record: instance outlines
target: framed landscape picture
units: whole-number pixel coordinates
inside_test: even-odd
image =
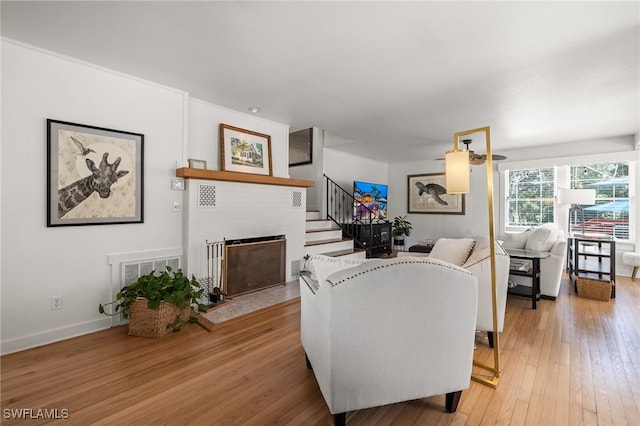
[[[47,124],[47,227],[62,226],[137,223],[143,223],[143,156],[144,134],[135,133],[48,119]]]
[[[268,135],[239,128],[224,124],[220,124],[221,170],[272,176],[271,137]]]
[[[446,194],[445,173],[434,173],[430,174],[408,175],[408,213],[443,214],[465,214],[465,201],[464,194]]]

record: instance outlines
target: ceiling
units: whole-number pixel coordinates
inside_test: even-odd
[[[249,114],[248,107],[259,107],[258,117],[290,125],[293,130],[316,126],[328,132],[335,149],[384,161],[402,161],[435,158],[451,147],[453,132],[491,125],[493,151],[635,134],[640,128],[640,1],[536,2],[398,2],[337,2],[305,1],[294,2],[176,1],[111,2],[1,1],[2,36],[189,92],[192,97]]]

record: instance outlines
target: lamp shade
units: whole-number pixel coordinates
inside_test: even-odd
[[[596,193],[595,189],[569,189],[559,188],[557,195],[558,204],[581,205],[594,205],[595,203]]]
[[[448,194],[464,194],[469,192],[470,188],[470,174],[469,151],[461,149],[456,149],[445,152],[445,180],[446,190]]]

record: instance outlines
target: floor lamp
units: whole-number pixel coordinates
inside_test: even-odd
[[[486,146],[487,193],[491,271],[492,307],[494,338],[493,357],[494,361],[493,366],[483,364],[474,360],[473,365],[491,372],[493,376],[486,376],[473,373],[471,379],[475,381],[493,388],[497,387],[501,374],[499,352],[498,316],[497,307],[496,261],[494,219],[493,184],[493,177],[492,156],[489,126],[454,133],[454,149],[445,153],[445,183],[448,194],[461,194],[470,192],[469,177],[469,151],[465,149],[459,149],[459,141],[461,137],[476,134],[484,134]]]

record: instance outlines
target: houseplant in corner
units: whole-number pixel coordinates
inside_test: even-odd
[[[394,241],[394,246],[404,246],[404,240],[405,236],[409,236],[412,230],[412,226],[410,222],[406,219],[406,215],[404,216],[396,216],[393,221],[392,226],[392,233]]]
[[[111,316],[122,313],[125,318],[129,318],[129,335],[157,338],[162,336],[171,331],[178,332],[185,322],[196,323],[198,318],[192,314],[192,307],[196,307],[200,311],[205,310],[205,306],[199,302],[204,290],[195,278],[188,279],[183,273],[181,269],[173,272],[171,267],[167,266],[165,271],[159,274],[154,271],[138,278],[136,282],[124,287],[118,293],[115,300],[105,305],[99,304],[99,313]],[[108,312],[104,306],[114,305],[112,311]]]

